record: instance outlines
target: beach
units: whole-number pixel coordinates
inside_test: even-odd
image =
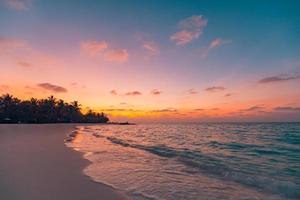
[[[81,172],[89,163],[87,160],[83,159],[81,154],[65,146],[64,141],[66,134],[71,132],[75,127],[75,125],[69,124],[63,124],[23,125],[19,124],[15,125],[0,125],[0,199],[7,200],[98,200],[102,199],[107,200],[117,200],[126,199],[126,197],[117,191],[110,187],[102,184],[91,181],[88,177]]]

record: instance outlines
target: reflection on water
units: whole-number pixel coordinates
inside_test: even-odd
[[[127,192],[134,199],[161,199],[172,200],[181,199],[185,200],[196,199],[300,199],[300,123],[209,123],[207,124],[151,124],[131,126],[104,125],[86,126],[79,126],[66,140],[67,145],[85,153],[85,158],[92,162],[83,172],[96,181],[104,183]]]

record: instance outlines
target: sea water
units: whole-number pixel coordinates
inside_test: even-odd
[[[92,163],[84,169],[84,173],[94,181],[106,184],[123,191],[133,199],[191,200],[209,200],[230,199],[235,200],[266,199],[300,199],[300,123],[183,123],[181,124],[145,124],[125,126],[115,125],[101,125],[79,126],[69,136],[66,140],[66,144],[74,149],[84,153],[84,157]]]

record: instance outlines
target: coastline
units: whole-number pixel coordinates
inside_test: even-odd
[[[87,200],[106,199],[123,200],[128,198],[109,186],[99,183],[94,182],[81,172],[90,162],[83,158],[81,153],[74,150],[68,147],[64,144],[64,137],[73,130],[77,124],[0,124],[0,159],[1,163],[0,168],[0,198],[5,199],[16,200],[20,199],[27,200],[33,200],[37,199],[52,200]]]

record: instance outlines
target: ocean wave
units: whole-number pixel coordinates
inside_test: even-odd
[[[129,147],[145,151],[159,156],[164,157],[175,159],[188,167],[191,167],[198,170],[199,172],[203,172],[213,176],[227,181],[231,181],[251,187],[266,191],[266,192],[275,193],[281,196],[289,198],[298,199],[300,198],[300,185],[293,182],[276,180],[269,177],[264,177],[263,175],[259,175],[251,173],[251,171],[242,170],[238,163],[228,163],[224,160],[208,155],[206,155],[198,151],[194,151],[186,149],[176,149],[169,147],[165,145],[147,146],[133,143],[114,137],[106,137],[106,139],[115,144],[120,145],[124,147]],[[242,148],[240,144],[228,144],[236,148]],[[272,152],[258,152],[261,153],[274,153]]]

